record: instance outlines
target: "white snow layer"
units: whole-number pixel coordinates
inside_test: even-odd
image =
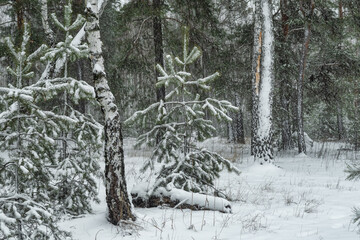
[[[330,240],[352,240],[359,239],[358,228],[352,221],[353,216],[352,207],[359,207],[360,186],[358,181],[347,181],[344,171],[351,155],[345,150],[339,157],[337,149],[342,147],[337,143],[325,143],[326,155],[322,158],[313,158],[309,157],[316,154],[323,144],[314,142],[314,147],[308,149],[308,157],[301,159],[294,158],[296,151],[277,157],[277,163],[281,168],[268,165],[255,165],[249,154],[250,146],[229,144],[226,139],[214,138],[200,144],[212,151],[217,150],[230,159],[236,159],[236,165],[242,171],[241,175],[224,172],[215,183],[216,187],[232,199],[232,214],[222,213],[218,211],[192,211],[188,209],[156,208],[134,208],[137,219],[133,224],[136,230],[131,231],[126,227],[117,227],[107,222],[106,215],[105,187],[99,179],[101,205],[94,204],[94,213],[85,215],[81,218],[67,220],[61,223],[61,228],[73,232],[74,239],[85,240],[93,239],[110,240],[157,240],[161,239],[184,240],[194,239],[199,240],[221,239],[232,240],[288,240],[292,239],[315,240],[323,239]],[[143,163],[151,154],[148,148],[135,149],[131,146],[135,143],[135,139],[125,139],[124,143],[125,151],[126,178],[129,190],[134,186],[147,181],[147,175],[141,174],[140,169]]]
[[[197,193],[192,193],[184,190],[173,188],[169,191],[162,187],[159,187],[153,194],[160,197],[164,196],[169,197],[173,201],[179,201],[178,207],[179,205],[184,204],[196,205],[202,208],[218,211],[226,213],[231,213],[231,206],[230,202],[225,199],[218,197],[211,196]],[[146,197],[147,188],[145,184],[139,184],[139,186],[135,186],[131,192],[134,193],[141,197]]]
[[[258,137],[263,138],[269,136],[271,128],[271,103],[272,75],[273,58],[272,54],[273,42],[274,41],[273,36],[272,16],[270,7],[267,0],[262,0],[262,12],[264,19],[264,25],[263,56],[262,66],[263,65],[261,76],[261,85],[259,97],[259,120]]]

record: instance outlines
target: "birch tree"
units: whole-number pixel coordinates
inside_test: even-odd
[[[252,87],[253,91],[252,128],[252,153],[254,156],[255,160],[259,160],[260,164],[268,163],[272,163],[273,159],[272,134],[272,96],[273,74],[273,60],[274,44],[271,4],[269,0],[255,0],[255,13],[254,18],[255,22],[254,29],[253,69]]]
[[[87,22],[85,27],[86,37],[89,47],[89,52],[93,74],[96,97],[104,114],[105,147],[104,151],[105,155],[105,174],[106,196],[106,200],[108,208],[108,221],[115,225],[120,224],[122,220],[136,220],[132,212],[126,185],[124,166],[124,158],[123,145],[122,128],[119,110],[116,105],[114,96],[110,90],[106,76],[104,65],[104,60],[102,54],[102,43],[100,35],[99,13],[99,9],[102,9],[102,1],[94,0],[88,0],[85,11],[87,16]]]

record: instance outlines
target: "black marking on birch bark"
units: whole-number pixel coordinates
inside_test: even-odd
[[[87,37],[86,38],[89,46],[90,58],[93,71],[95,87],[96,97],[105,116],[105,147],[104,151],[105,157],[105,174],[106,196],[106,200],[108,208],[108,221],[115,225],[120,224],[122,220],[134,220],[136,219],[131,210],[131,205],[127,190],[124,169],[124,158],[122,136],[122,129],[119,111],[115,103],[114,104],[115,99],[109,88],[104,68],[104,61],[102,55],[100,32],[98,14],[93,8],[97,9],[97,0],[92,0],[93,7],[89,7],[86,9],[87,17],[87,23],[85,29]],[[98,71],[97,64],[101,71]]]

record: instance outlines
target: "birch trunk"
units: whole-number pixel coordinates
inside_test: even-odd
[[[135,220],[131,207],[127,190],[124,168],[124,159],[123,146],[122,129],[120,115],[117,107],[115,104],[115,99],[109,87],[106,77],[104,66],[104,60],[102,54],[102,44],[100,36],[99,13],[98,0],[89,0],[86,7],[87,22],[85,27],[86,37],[89,47],[90,59],[93,72],[95,90],[97,99],[105,116],[105,174],[106,196],[106,200],[108,208],[108,221],[115,225],[120,224],[122,220]]]
[[[269,0],[255,0],[255,20],[253,64],[253,91],[253,137],[252,142],[254,159],[259,160],[260,164],[269,163],[273,162],[272,129],[272,101],[273,67],[273,63],[274,43],[271,4]]]

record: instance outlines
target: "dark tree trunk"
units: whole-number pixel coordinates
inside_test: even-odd
[[[303,121],[303,85],[305,73],[306,65],[307,54],[310,41],[311,27],[310,23],[308,22],[311,18],[313,14],[314,8],[314,4],[313,0],[307,1],[309,5],[304,9],[302,0],[300,3],[302,12],[305,18],[307,18],[305,23],[304,40],[301,57],[299,71],[299,77],[297,83],[297,129],[298,151],[300,153],[306,153],[306,148],[304,136]]]
[[[239,112],[236,112],[234,126],[234,133],[235,137],[234,138],[237,143],[241,144],[245,144],[245,143],[244,124],[242,107],[240,101],[238,94],[236,94],[235,99],[235,106],[239,108]]]
[[[23,28],[24,22],[24,11],[23,0],[15,0],[14,8],[16,13],[17,23],[17,27],[19,32],[21,32]]]
[[[297,129],[298,151],[300,153],[306,153],[306,148],[304,136],[303,121],[303,84],[305,72],[306,64],[306,57],[308,49],[310,38],[310,27],[309,23],[306,23],[305,27],[304,38],[304,42],[301,59],[300,64],[299,77],[297,83],[297,124],[298,128]]]
[[[256,143],[255,138],[258,127],[258,123],[259,121],[257,111],[258,113],[258,102],[259,96],[258,96],[260,80],[261,55],[262,32],[261,25],[260,2],[261,1],[257,0],[255,3],[254,26],[253,52],[252,65],[252,107],[251,130],[251,155],[255,155],[255,147]]]
[[[110,90],[106,77],[104,66],[104,61],[101,48],[102,44],[100,33],[99,17],[98,0],[89,0],[86,9],[87,19],[86,30],[86,38],[88,43],[92,70],[93,74],[96,97],[100,105],[105,117],[105,174],[106,196],[106,200],[108,208],[108,221],[115,225],[119,225],[122,220],[136,220],[132,212],[127,189],[124,168],[124,161],[123,144],[121,120],[119,111],[116,105],[114,96]]]
[[[280,145],[281,149],[286,150],[291,149],[291,132],[290,115],[290,111],[291,91],[289,88],[291,85],[290,79],[287,73],[288,69],[284,66],[288,63],[288,57],[285,50],[280,52],[280,61],[279,59],[280,67],[280,94],[281,116],[281,141]],[[287,42],[287,38],[289,30],[289,26],[288,21],[289,17],[287,11],[288,4],[286,0],[281,0],[280,3],[281,15],[282,33],[280,41],[282,48],[290,49],[290,47]]]
[[[342,105],[340,99],[337,99],[337,106],[336,104],[337,112],[337,120],[338,138],[339,140],[343,140],[346,136],[345,135],[345,130],[343,122],[343,120]],[[343,30],[342,22],[343,18],[343,11],[342,0],[339,0],[338,10],[340,23],[341,27],[341,30]],[[342,45],[340,43],[339,47],[341,51],[342,49]],[[342,32],[341,33],[342,35]]]
[[[41,0],[40,5],[41,3],[41,16],[42,24],[44,31],[45,32],[48,44],[50,47],[54,47],[55,43],[55,39],[54,32],[51,30],[48,19],[48,0]],[[49,79],[54,77],[55,62],[49,59],[46,67],[42,74],[41,78],[45,79]]]
[[[343,18],[343,7],[342,0],[339,0],[338,11],[340,20],[341,19]]]
[[[342,106],[340,102],[341,101],[337,101],[337,106],[336,104],[337,112],[337,122],[338,138],[339,140],[343,140],[344,138],[345,133],[344,128],[343,121]]]
[[[162,0],[153,0],[153,8],[154,12],[153,23],[154,45],[155,53],[155,65],[160,64],[163,68],[163,41],[162,32],[161,13]],[[156,89],[156,95],[157,101],[164,100],[165,98],[165,86],[162,86]],[[159,73],[155,69],[155,77],[156,75],[155,84],[157,81],[158,76],[159,78]]]

